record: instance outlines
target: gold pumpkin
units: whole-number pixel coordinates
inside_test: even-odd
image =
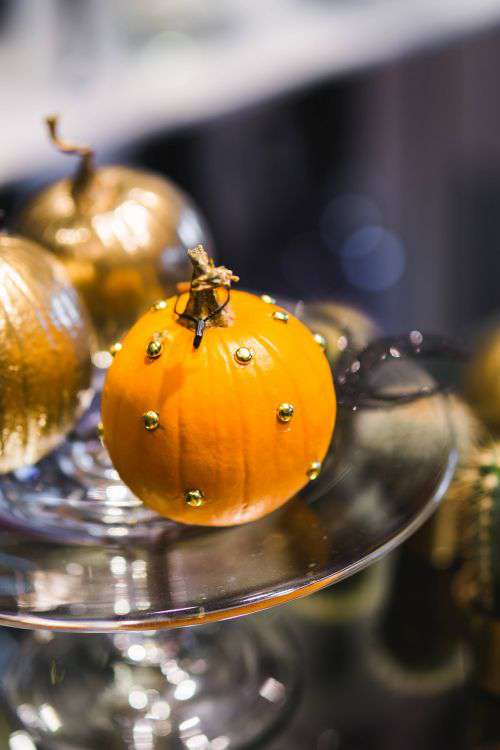
[[[472,405],[485,423],[496,434],[500,434],[500,329],[496,327],[483,337],[466,371],[465,385],[466,393]]]
[[[57,135],[57,117],[46,118],[52,141],[63,153],[80,155],[80,163],[75,176],[50,185],[33,198],[18,217],[17,227],[20,233],[44,245],[65,263],[73,283],[81,294],[91,314],[101,347],[107,348],[124,333],[143,311],[156,299],[166,293],[173,293],[177,282],[189,277],[190,269],[186,258],[185,245],[205,240],[206,230],[195,207],[179,188],[164,178],[147,172],[121,166],[95,167],[92,150],[87,146],[76,146],[59,139]]]
[[[320,344],[324,347],[331,366],[335,368],[346,351],[353,353],[361,351],[381,333],[376,323],[365,313],[351,306],[326,300],[317,302],[305,302],[301,307],[299,316],[308,327],[312,330]]]
[[[90,395],[92,329],[86,313],[62,265],[39,246],[20,237],[0,234],[0,472],[6,472],[37,461],[57,445],[73,425],[80,412],[87,406]]]

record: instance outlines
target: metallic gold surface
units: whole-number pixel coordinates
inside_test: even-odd
[[[285,402],[279,405],[277,411],[277,416],[279,421],[285,423],[289,422],[292,418],[295,410],[293,405]]]
[[[122,349],[122,345],[121,342],[116,342],[110,346],[109,352],[113,357]]]
[[[324,348],[331,365],[336,366],[345,351],[357,352],[365,348],[380,332],[375,322],[366,314],[350,306],[325,300],[318,302],[307,302],[303,304],[300,317],[303,321],[313,332],[315,340]]]
[[[254,353],[252,349],[242,346],[244,347],[239,347],[236,351],[234,356],[237,362],[241,364],[247,364],[253,359]]]
[[[276,320],[286,323],[288,322],[289,317],[287,313],[283,311],[277,311],[273,313],[272,317]]]
[[[321,472],[322,465],[320,461],[312,462],[308,470],[307,469],[307,474],[308,478],[312,481],[318,478]]]
[[[267,294],[262,294],[261,297],[262,301],[263,301],[267,304],[274,304],[276,303],[276,299],[271,296]]]
[[[151,306],[151,310],[154,311],[158,311],[165,310],[167,307],[167,300],[163,299],[157,301]]]
[[[325,337],[325,336],[320,333],[315,333],[313,336],[315,340],[321,348],[325,351],[327,347],[327,341]]]
[[[152,410],[148,410],[143,416],[144,425],[146,430],[151,431],[156,430],[159,426],[160,421],[158,413]]]
[[[479,415],[492,431],[496,434],[500,434],[500,326],[497,327],[488,332],[482,339],[467,369],[465,380],[466,393],[471,403]]]
[[[72,426],[79,413],[87,406],[90,395],[92,328],[84,309],[61,264],[41,248],[23,238],[0,234],[0,472],[5,472],[37,461],[56,446]]]
[[[185,502],[192,507],[200,507],[205,504],[204,494],[201,490],[197,489],[194,489],[185,491]]]
[[[79,154],[86,161],[84,170],[82,163],[73,178],[65,179],[50,185],[35,196],[18,217],[17,226],[20,233],[42,244],[58,256],[65,264],[72,280],[86,303],[97,331],[101,348],[107,348],[127,330],[140,314],[161,297],[174,293],[176,283],[190,277],[190,270],[185,251],[185,244],[204,239],[204,230],[194,207],[186,196],[172,183],[162,177],[142,171],[121,166],[94,167],[92,162],[76,148],[55,140],[57,147],[62,151]]]
[[[147,347],[146,351],[148,358],[153,359],[157,358],[161,355],[162,349],[162,344],[159,339],[155,339],[150,341]]]

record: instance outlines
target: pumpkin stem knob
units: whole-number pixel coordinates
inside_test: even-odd
[[[228,304],[231,282],[236,282],[240,279],[230,270],[223,266],[216,267],[201,244],[187,252],[193,267],[193,271],[188,302],[184,311],[179,316],[179,323],[196,331],[194,347],[199,348],[205,327],[228,326],[232,320],[231,310]],[[220,289],[227,290],[227,294],[225,298],[220,295]]]
[[[94,151],[90,146],[84,145],[77,145],[61,139],[58,133],[58,115],[52,114],[45,118],[49,133],[50,140],[60,152],[67,154],[75,154],[80,156],[80,162],[73,180],[72,189],[72,194],[75,201],[80,196],[86,187],[90,178],[94,171]]]

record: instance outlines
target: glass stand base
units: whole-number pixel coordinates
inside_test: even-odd
[[[79,636],[42,632],[28,636],[4,679],[7,701],[25,730],[48,750],[93,750],[97,748],[141,750],[231,750],[251,747],[277,730],[288,716],[297,695],[297,661],[295,645],[287,630],[268,618],[256,617],[248,620],[173,631]]]
[[[59,449],[36,465],[23,468],[3,477],[0,482],[0,521],[26,532],[50,538],[81,543],[130,538],[139,541],[153,540],[176,526],[145,506],[121,481],[98,435],[98,426],[100,418],[100,382],[96,377],[96,392],[91,406]]]

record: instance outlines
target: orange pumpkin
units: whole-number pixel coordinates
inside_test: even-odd
[[[332,435],[337,409],[330,367],[322,349],[306,326],[268,300],[242,291],[228,292],[233,273],[222,267],[215,269],[201,245],[188,252],[194,269],[190,292],[157,304],[134,325],[124,339],[109,370],[103,392],[102,409],[104,441],[120,477],[138,497],[161,514],[183,523],[217,526],[237,524],[255,520],[276,509],[318,475]]]

